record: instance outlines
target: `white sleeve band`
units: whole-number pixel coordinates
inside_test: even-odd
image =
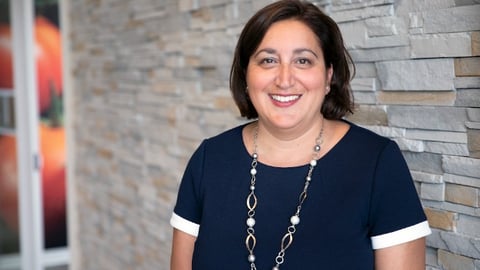
[[[379,249],[389,247],[400,244],[408,242],[431,234],[431,231],[427,221],[424,221],[415,225],[392,232],[384,234],[371,237],[372,247],[374,249]]]
[[[197,224],[181,217],[174,213],[172,213],[172,218],[171,216],[170,222],[171,226],[179,230],[189,234],[196,237],[198,236],[199,228],[199,224]]]

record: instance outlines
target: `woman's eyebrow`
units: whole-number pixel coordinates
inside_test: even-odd
[[[296,49],[294,50],[294,54],[300,54],[304,52],[308,52],[312,54],[317,58],[318,58],[317,52],[316,54],[313,50],[306,48],[298,48],[300,49]]]
[[[300,54],[306,52],[308,52],[312,54],[317,58],[318,58],[317,52],[316,54],[313,50],[306,48],[299,48],[294,50],[294,54]],[[256,52],[253,56],[254,57],[258,56],[259,54],[263,52],[269,54],[276,54],[277,51],[275,49],[271,48],[265,48]]]
[[[268,54],[275,54],[276,52],[276,50],[272,48],[265,48],[263,49],[262,49],[256,52],[253,56],[255,57],[259,55],[260,53],[264,52]]]

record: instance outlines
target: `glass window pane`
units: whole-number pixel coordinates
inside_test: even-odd
[[[14,134],[14,128],[13,75],[12,55],[11,44],[11,32],[9,10],[9,1],[5,0],[0,0],[0,106],[0,205],[0,265],[18,265],[19,242],[18,209],[18,191],[16,149],[16,140]]]
[[[1,134],[0,137],[0,216],[0,255],[19,253],[19,246],[18,201],[18,186],[17,171],[16,148],[16,138],[12,135]]]
[[[65,136],[63,121],[63,94],[61,36],[59,21],[59,12],[58,1],[52,0],[35,0],[35,36],[37,75],[37,86],[39,126],[39,136],[40,148],[43,164],[41,173],[44,222],[45,249],[63,247],[67,246],[66,205],[66,170],[66,161]]]
[[[0,0],[0,74],[0,134],[13,134],[14,125],[13,79],[12,53],[11,42],[11,32],[9,10],[9,1],[5,0]]]

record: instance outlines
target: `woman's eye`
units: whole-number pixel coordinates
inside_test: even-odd
[[[306,65],[311,63],[312,62],[308,59],[304,58],[301,58],[297,60],[297,64],[298,63],[302,65]]]
[[[271,58],[265,58],[261,60],[261,63],[264,64],[271,64],[275,63],[275,60]]]

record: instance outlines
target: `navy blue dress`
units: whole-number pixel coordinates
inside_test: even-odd
[[[407,166],[396,142],[350,123],[350,128],[346,135],[324,156],[319,160],[313,174],[306,201],[303,206],[293,243],[288,249],[281,269],[324,269],[331,270],[374,269],[374,249],[388,247],[423,237],[431,233]],[[204,140],[190,159],[183,177],[171,221],[173,227],[196,236],[193,264],[193,270],[234,269],[251,269],[247,260],[248,252],[245,245],[247,211],[246,198],[249,193],[251,158],[242,142],[242,125],[214,137]],[[282,168],[269,166],[260,163],[257,167],[256,193],[258,200],[255,217],[255,235],[257,239],[255,250],[257,270],[273,269],[282,238],[290,224],[290,217],[294,214],[309,166]]]

